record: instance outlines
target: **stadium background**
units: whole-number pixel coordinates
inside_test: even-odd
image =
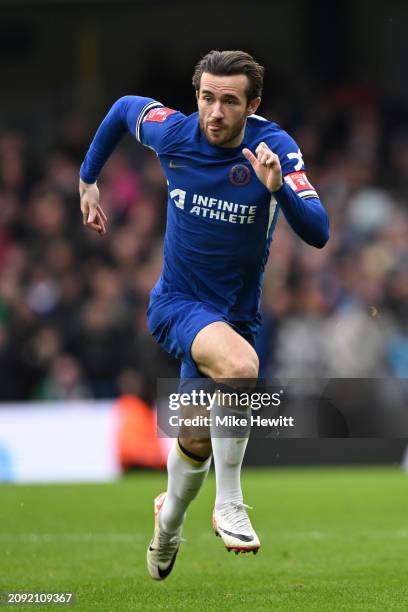
[[[110,229],[104,240],[82,228],[77,191],[78,168],[95,129],[114,100],[127,93],[148,95],[189,114],[196,108],[190,77],[195,61],[210,48],[243,48],[252,53],[267,68],[261,114],[278,122],[294,136],[303,150],[310,181],[316,185],[331,217],[331,240],[321,252],[301,243],[281,218],[275,237],[265,280],[262,330],[259,343],[262,376],[297,378],[385,378],[402,380],[408,377],[408,206],[408,84],[405,77],[408,17],[404,1],[375,6],[368,2],[256,2],[251,10],[242,2],[210,2],[199,7],[187,2],[19,2],[0,1],[0,61],[1,83],[0,151],[0,399],[1,403],[84,399],[113,400],[129,393],[139,396],[150,405],[154,404],[157,376],[177,377],[178,365],[154,344],[147,330],[145,312],[149,292],[160,272],[162,239],[165,222],[165,183],[155,156],[127,137],[108,163],[99,183]],[[248,451],[248,462],[399,461],[404,440],[303,440],[292,443],[284,440]]]

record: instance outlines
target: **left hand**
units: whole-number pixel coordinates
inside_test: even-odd
[[[274,192],[278,190],[283,184],[282,172],[279,157],[262,141],[255,150],[256,156],[247,148],[244,148],[242,152],[244,156],[251,164],[258,178],[265,186],[269,191]]]

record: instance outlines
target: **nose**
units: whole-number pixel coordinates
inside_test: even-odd
[[[216,119],[220,119],[223,118],[224,114],[223,115],[222,107],[220,102],[216,102],[213,106],[211,116]]]

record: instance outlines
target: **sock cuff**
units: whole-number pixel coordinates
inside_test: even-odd
[[[176,451],[180,457],[191,465],[195,467],[202,467],[211,457],[211,456],[204,458],[197,455],[184,448],[177,437],[176,444]]]

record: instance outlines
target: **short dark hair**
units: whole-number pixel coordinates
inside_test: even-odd
[[[199,92],[202,73],[207,72],[213,75],[222,76],[226,76],[240,74],[245,74],[248,78],[249,83],[246,92],[248,102],[261,95],[263,86],[264,67],[257,63],[251,55],[243,51],[238,50],[232,51],[223,51],[213,50],[208,53],[196,64],[192,81],[195,90]]]

